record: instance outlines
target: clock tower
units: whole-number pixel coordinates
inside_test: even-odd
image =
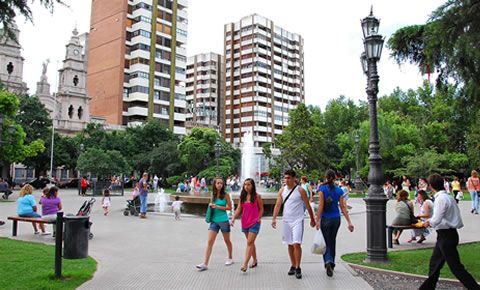
[[[75,28],[72,33],[71,39],[66,46],[66,54],[63,62],[63,66],[59,71],[59,80],[58,91],[56,95],[57,104],[57,113],[54,120],[58,123],[56,127],[61,133],[68,134],[73,134],[85,128],[90,121],[90,99],[87,95],[86,88],[86,57],[83,46],[80,41],[77,29]]]

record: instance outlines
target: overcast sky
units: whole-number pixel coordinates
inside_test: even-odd
[[[402,1],[384,0],[342,0],[332,1],[316,0],[189,0],[188,13],[189,17],[187,55],[211,51],[219,53],[223,53],[223,34],[224,24],[237,21],[244,16],[256,13],[272,20],[277,25],[291,32],[298,33],[304,38],[306,103],[325,107],[329,99],[344,95],[355,100],[366,99],[365,92],[366,80],[362,72],[359,57],[363,49],[362,35],[360,20],[368,15],[373,3],[374,15],[381,20],[379,32],[388,39],[396,30],[404,26],[425,23],[432,11],[446,0],[406,0]],[[56,83],[56,71],[65,55],[65,46],[70,38],[72,29],[76,26],[80,33],[89,31],[91,0],[64,0],[71,8],[58,6],[52,14],[37,4],[33,4],[34,25],[20,17],[16,18],[21,32],[20,40],[23,47],[22,55],[25,59],[24,78],[30,89],[31,94],[35,93],[36,83],[40,78],[43,60],[50,59],[48,78],[53,90]],[[426,77],[420,74],[417,68],[409,65],[398,66],[389,56],[390,52],[384,48],[379,66],[380,84],[379,82],[380,95],[391,93],[398,86],[403,89],[418,87]]]

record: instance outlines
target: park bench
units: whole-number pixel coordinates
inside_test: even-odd
[[[418,229],[420,228],[413,225],[402,226],[398,225],[387,225],[387,238],[388,248],[393,248],[393,232],[395,229],[400,230],[414,229]]]
[[[15,216],[8,217],[8,220],[12,220],[13,222],[12,232],[12,236],[17,236],[18,221],[19,222],[34,222],[38,223],[55,224],[56,222],[54,221],[41,218],[22,217],[16,216]]]

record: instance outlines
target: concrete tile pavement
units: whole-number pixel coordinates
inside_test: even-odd
[[[264,219],[259,237],[256,241],[259,266],[245,275],[240,272],[240,264],[242,260],[246,243],[238,222],[232,233],[233,250],[235,264],[228,267],[223,265],[227,253],[221,236],[217,237],[208,271],[198,273],[193,265],[202,262],[206,243],[208,225],[201,218],[184,215],[181,221],[175,221],[172,214],[149,214],[145,221],[135,217],[122,215],[126,197],[113,197],[111,213],[104,217],[98,197],[91,216],[92,232],[96,235],[89,245],[89,254],[98,261],[98,269],[92,280],[82,285],[79,289],[129,289],[133,288],[150,289],[224,289],[228,288],[285,289],[291,288],[308,289],[372,289],[362,278],[352,274],[339,260],[343,253],[364,251],[366,247],[364,201],[357,199],[350,199],[353,214],[352,219],[356,229],[350,234],[343,219],[337,240],[337,267],[333,278],[327,277],[323,268],[322,257],[310,253],[310,248],[314,233],[313,229],[307,228],[308,219],[305,223],[302,269],[304,277],[300,280],[286,274],[290,265],[286,248],[281,242],[281,229],[273,230],[270,225],[271,218]],[[467,230],[460,230],[461,241],[479,240],[480,230],[473,224],[478,222],[478,216],[468,215],[468,203],[462,203],[462,210]],[[79,197],[74,190],[62,190],[61,195],[66,213],[76,213],[82,203],[87,198]],[[31,225],[20,223],[18,239],[53,243],[53,238],[46,236],[34,236]],[[0,219],[6,219],[6,216],[15,214],[15,203],[0,202]],[[11,223],[0,227],[0,236],[11,237]],[[393,202],[388,202],[388,222],[393,218]],[[418,247],[404,242],[408,236],[403,234],[400,247]],[[433,234],[426,242],[433,246]],[[38,199],[40,193],[36,190],[35,195]],[[153,200],[153,195],[148,198]]]

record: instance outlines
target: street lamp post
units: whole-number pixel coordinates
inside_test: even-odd
[[[358,131],[355,131],[354,139],[355,145],[355,152],[356,156],[355,165],[355,173],[354,182],[356,190],[361,191],[363,190],[363,183],[360,177],[360,154],[359,156],[360,147],[359,145],[360,139]]]
[[[221,146],[221,144],[217,141],[214,146],[216,162],[216,176],[219,176],[219,161]]]
[[[81,195],[81,186],[80,182],[82,179],[81,173],[79,169],[77,169],[77,173],[78,177],[77,175],[78,183],[78,194]],[[82,142],[79,147],[80,151],[79,155],[83,153],[84,149],[84,145]],[[77,163],[78,161],[78,156],[77,158]]]
[[[372,9],[369,15],[361,21],[364,39],[364,46],[365,52],[361,55],[362,67],[367,77],[367,85],[366,92],[368,97],[369,109],[370,130],[369,143],[369,171],[368,178],[369,184],[368,195],[365,199],[367,210],[367,255],[366,262],[388,262],[386,243],[386,203],[388,199],[385,195],[382,187],[384,179],[381,164],[382,159],[379,153],[380,148],[379,144],[377,120],[377,98],[379,77],[377,73],[377,63],[380,59],[384,40],[382,36],[378,34],[379,20],[373,16]]]

